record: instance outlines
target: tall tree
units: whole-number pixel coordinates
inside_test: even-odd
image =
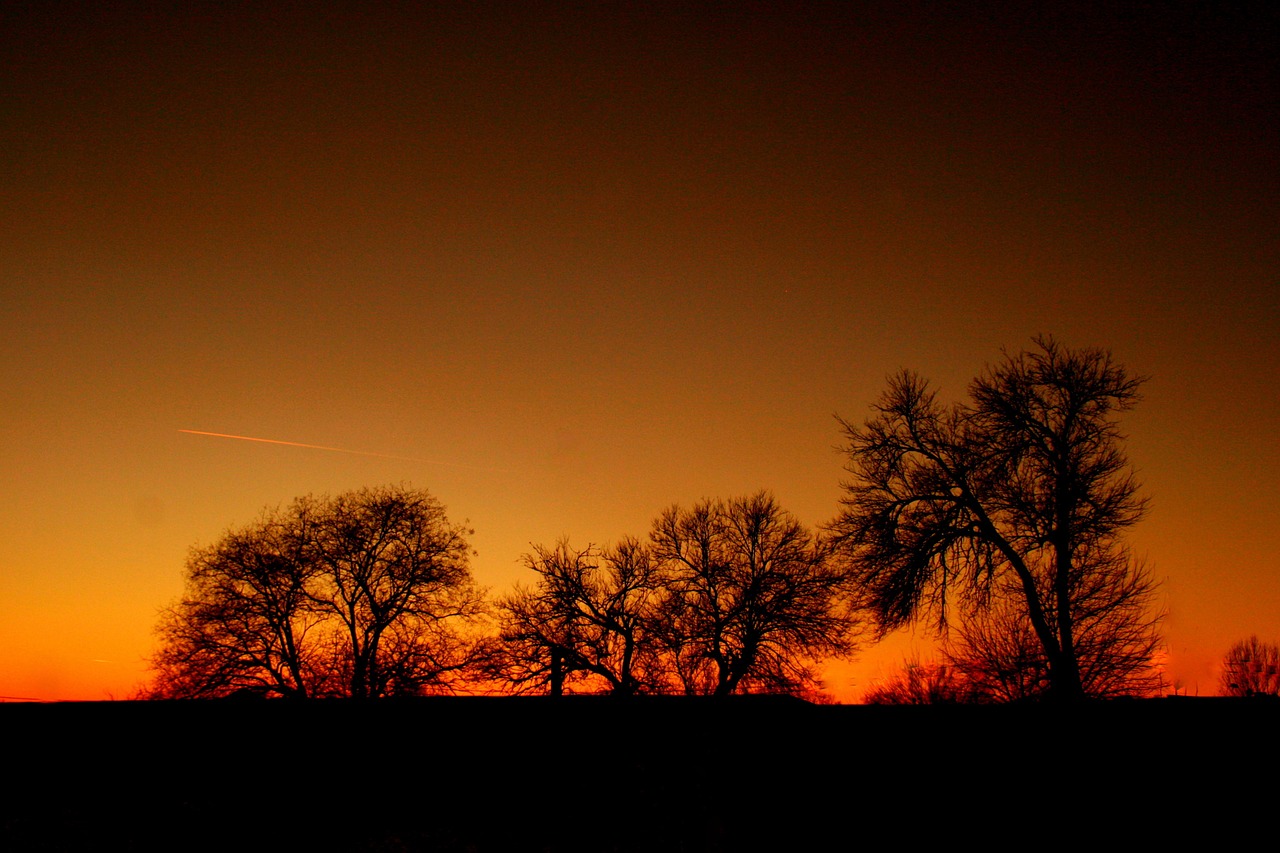
[[[1082,672],[1081,629],[1100,600],[1115,618],[1103,623],[1112,632],[1129,630],[1126,614],[1143,622],[1146,617],[1136,608],[1122,610],[1096,595],[1098,588],[1129,590],[1128,599],[1149,597],[1153,581],[1129,559],[1120,536],[1144,514],[1145,504],[1126,462],[1116,416],[1136,404],[1143,378],[1129,375],[1105,350],[1068,350],[1049,337],[1037,337],[1032,349],[1005,357],[972,382],[968,402],[945,407],[925,381],[909,371],[892,378],[874,416],[861,426],[842,420],[849,473],[841,510],[830,530],[885,632],[927,615],[943,630],[957,598],[972,614],[1010,595],[1038,641],[1052,697],[1070,701],[1087,695]]]
[[[668,585],[664,647],[671,668],[685,692],[723,695],[748,689],[793,692],[811,689],[818,683],[813,663],[821,658],[849,656],[855,648],[860,622],[848,599],[845,574],[833,564],[824,545],[764,491],[744,498],[700,502],[687,510],[675,505],[656,518],[650,535],[654,557],[661,563]]]
[[[427,492],[401,487],[383,487],[327,497],[301,497],[286,509],[268,510],[256,524],[228,532],[215,546],[194,550],[188,561],[183,599],[165,612],[158,629],[160,645],[153,659],[155,695],[180,697],[225,695],[243,689],[294,696],[338,695],[365,697],[441,690],[481,652],[484,641],[472,638],[464,627],[483,612],[483,597],[468,571],[468,528],[449,522],[441,504]]]

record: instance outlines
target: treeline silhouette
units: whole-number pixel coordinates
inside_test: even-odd
[[[323,498],[303,497],[284,510],[268,510],[251,526],[230,532],[214,546],[194,550],[187,564],[187,594],[162,617],[153,697],[176,698],[275,695],[290,697],[371,697],[456,692],[595,692],[703,695],[762,692],[816,695],[818,660],[852,654],[862,621],[847,577],[824,544],[765,493],[727,501],[704,501],[688,509],[673,506],[657,518],[647,544],[631,537],[611,548],[538,548],[524,559],[537,580],[488,605],[467,570],[467,531],[448,522],[439,503],[427,492],[395,485]]]
[[[854,654],[860,643],[910,624],[931,624],[945,640],[940,690],[921,694],[959,701],[1077,700],[1155,694],[1162,684],[1155,661],[1161,646],[1153,577],[1126,547],[1123,535],[1147,509],[1124,454],[1117,416],[1137,403],[1142,382],[1101,349],[1073,350],[1040,336],[1028,350],[1005,356],[974,379],[965,401],[944,405],[926,381],[909,371],[894,376],[864,424],[841,420],[848,478],[837,516],[816,533],[806,528],[766,492],[669,508],[658,515],[646,537],[628,537],[609,547],[537,546],[524,559],[531,581],[491,601],[477,587],[468,566],[470,530],[450,521],[432,494],[404,486],[369,488],[332,497],[303,497],[190,554],[184,596],[163,613],[150,697],[191,698],[239,695],[366,698],[468,692],[724,695],[763,692],[822,698],[821,662]],[[905,686],[921,681],[919,666],[904,671]],[[878,693],[885,702],[902,692],[888,683]]]
[[[560,541],[525,554],[526,581],[495,599],[478,587],[470,571],[471,535],[426,491],[395,485],[297,500],[190,552],[183,595],[162,615],[147,702],[0,706],[8,747],[0,810],[0,849],[253,849],[403,851],[841,849],[865,844],[1022,846],[1031,843],[1138,845],[1211,840],[1217,846],[1251,843],[1273,795],[1254,781],[1280,758],[1275,704],[1277,648],[1254,638],[1233,648],[1224,662],[1223,691],[1247,698],[1142,698],[1158,691],[1159,614],[1151,604],[1156,585],[1122,540],[1146,509],[1123,456],[1116,415],[1134,404],[1140,383],[1101,350],[1069,350],[1044,337],[1028,351],[1004,357],[971,383],[967,400],[946,406],[919,376],[899,374],[863,424],[842,421],[848,477],[836,518],[813,532],[765,493],[668,507],[646,533],[600,547]],[[824,704],[819,666],[905,624],[934,625],[943,641],[940,663],[912,661],[867,698],[908,707]]]

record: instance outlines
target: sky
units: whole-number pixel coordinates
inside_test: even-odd
[[[1123,419],[1127,452],[1152,506],[1128,540],[1162,582],[1167,681],[1182,692],[1212,694],[1228,646],[1251,634],[1280,642],[1280,453],[1280,310],[1280,14],[1253,4],[1050,4],[605,3],[7,4],[0,14],[0,564],[0,697],[123,699],[145,682],[158,612],[180,594],[186,553],[296,497],[399,482],[427,489],[475,529],[473,573],[498,595],[524,577],[521,554],[566,535],[577,546],[644,534],[664,507],[764,490],[813,528],[836,515],[844,475],[837,416],[860,422],[898,369],[916,369],[953,402],[985,366],[1049,333],[1069,347],[1102,347],[1146,382],[1143,401]],[[827,689],[847,702],[932,642],[923,629],[892,636],[827,672]],[[200,432],[273,439],[361,453],[220,438]]]

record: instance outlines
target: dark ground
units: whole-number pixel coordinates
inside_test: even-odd
[[[0,831],[0,850],[316,849],[331,850],[683,850],[917,848],[977,840],[984,848],[1132,846],[1178,841],[1250,844],[1255,830],[1270,838],[1280,800],[1280,702],[1175,698],[1075,708],[817,706],[782,698],[612,700],[610,698],[449,698],[361,703],[260,701],[0,705],[0,725],[7,740]]]

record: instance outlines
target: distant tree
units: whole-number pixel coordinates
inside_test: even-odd
[[[1220,681],[1220,694],[1226,696],[1280,696],[1280,646],[1260,640],[1255,634],[1246,640],[1235,643],[1225,656]]]
[[[653,630],[663,583],[645,545],[634,539],[625,539],[616,546],[599,550],[591,546],[577,552],[565,540],[550,549],[539,546],[524,556],[525,565],[538,576],[534,586],[518,588],[497,603],[500,622],[498,648],[490,664],[490,672],[503,686],[517,691],[534,690],[560,694],[566,685],[594,692],[603,690],[625,696],[652,689],[658,664]]]
[[[1143,516],[1145,505],[1124,457],[1116,416],[1136,403],[1142,378],[1130,376],[1105,350],[1069,350],[1049,338],[1035,338],[1033,349],[1006,357],[971,383],[969,402],[944,407],[924,380],[906,371],[892,379],[872,418],[860,427],[843,420],[850,480],[831,532],[884,632],[927,615],[945,632],[951,607],[959,602],[972,615],[1005,600],[1024,617],[1039,646],[1050,697],[1070,702],[1088,695],[1086,644],[1102,647],[1120,635],[1141,634],[1152,624],[1144,609],[1119,603],[1150,601],[1153,580],[1129,559],[1120,535]]]
[[[772,496],[764,492],[728,501],[704,501],[687,510],[675,505],[657,517],[650,535],[653,555],[665,574],[668,594],[664,602],[662,644],[669,671],[684,692],[719,695],[754,690],[797,693],[812,689],[818,683],[813,663],[821,658],[849,656],[854,649],[861,624],[849,601],[845,574],[833,564],[823,544],[777,504]]]
[[[899,671],[872,687],[863,697],[863,704],[894,705],[915,705],[956,704],[978,701],[982,698],[974,693],[963,673],[945,663],[926,663],[914,657],[905,661]]]
[[[971,696],[982,701],[1001,702],[1017,702],[1046,697],[1049,689],[1048,668],[1040,643],[1016,600],[999,597],[987,608],[974,611],[952,626],[943,648],[943,655],[952,672],[965,681]]]
[[[186,589],[180,601],[163,613],[158,630],[160,642],[152,661],[155,695],[173,697],[223,696],[243,690],[299,697],[339,694],[358,698],[448,690],[485,647],[464,628],[483,613],[483,597],[468,571],[468,530],[447,520],[443,507],[428,492],[388,486],[329,497],[297,499],[288,509],[265,511],[257,523],[227,534],[215,546],[193,550],[187,564]]]

